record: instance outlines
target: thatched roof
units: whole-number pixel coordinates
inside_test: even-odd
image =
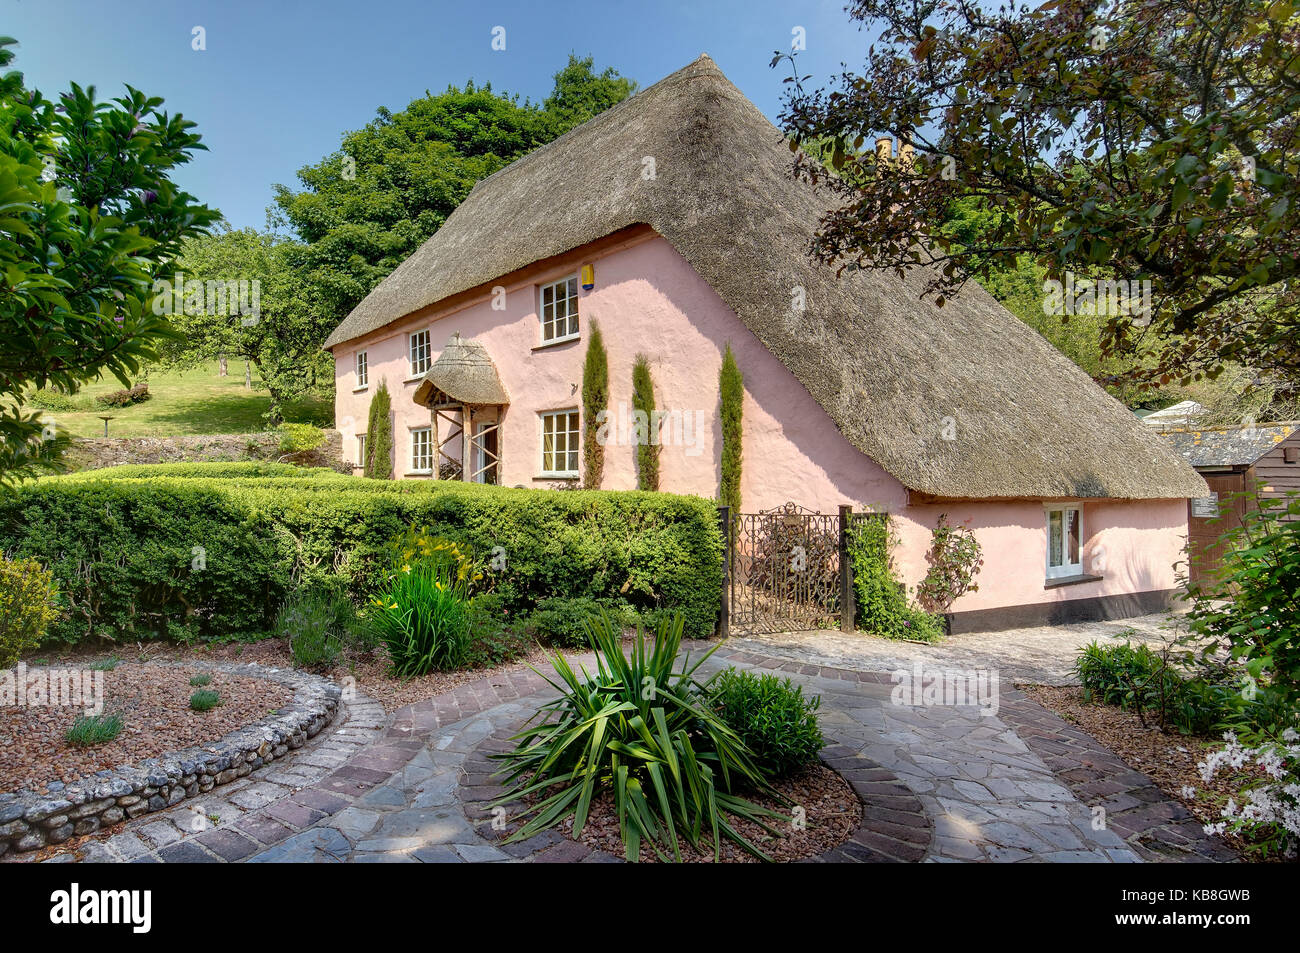
[[[1207,467],[1250,466],[1292,435],[1300,426],[1296,421],[1242,426],[1198,429],[1182,428],[1169,428],[1156,431],[1193,467]]]
[[[823,407],[851,443],[911,489],[941,497],[1079,497],[1168,498],[1205,495],[1204,480],[1080,369],[973,283],[941,308],[919,297],[925,276],[860,271],[838,277],[806,254],[827,199],[789,174],[791,156],[781,133],[731,84],[706,55],[479,183],[440,230],[368,295],[329,338],[327,348],[361,336],[426,306],[636,224],[648,224],[667,240]],[[806,289],[806,311],[791,312],[792,288]],[[646,177],[646,157],[654,157],[654,178]]]
[[[462,339],[458,332],[453,334],[415,391],[413,398],[417,404],[426,405],[436,398],[440,400],[442,394],[456,403],[478,405],[497,405],[509,403],[509,398],[493,362],[483,345],[471,339]]]

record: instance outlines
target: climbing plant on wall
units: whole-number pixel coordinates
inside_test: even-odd
[[[646,431],[647,439],[638,441],[637,456],[638,487],[643,490],[655,491],[659,489],[659,457],[661,447],[657,440],[655,414],[656,407],[652,378],[648,361],[644,355],[638,354],[635,361],[632,378],[634,411],[644,413],[648,425]]]
[[[608,357],[598,324],[593,322],[583,369],[582,397],[583,401],[582,421],[583,425],[583,487],[590,489],[599,489],[603,473],[604,459],[604,445],[597,438],[599,419],[608,408],[609,392]]]
[[[393,447],[393,436],[391,412],[391,400],[385,380],[381,381],[370,406],[367,428],[364,467],[364,477],[379,479],[391,479],[393,475],[392,453]]]
[[[744,389],[744,380],[728,343],[725,350],[719,381],[721,400],[721,428],[722,432],[721,473],[719,496],[720,503],[731,508],[733,514],[738,513],[741,505],[742,435],[742,409]]]

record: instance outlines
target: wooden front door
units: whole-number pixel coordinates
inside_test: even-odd
[[[1189,550],[1190,556],[1189,577],[1193,585],[1204,585],[1210,582],[1219,568],[1221,559],[1221,547],[1218,543],[1219,537],[1228,530],[1240,525],[1245,512],[1246,501],[1242,498],[1230,499],[1245,490],[1245,472],[1234,472],[1219,474],[1203,474],[1212,494],[1218,495],[1220,518],[1216,519],[1197,515],[1197,501],[1189,501]]]

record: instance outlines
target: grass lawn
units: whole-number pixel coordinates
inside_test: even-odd
[[[228,363],[229,377],[219,377],[217,363],[182,371],[149,370],[146,378],[152,398],[142,403],[123,408],[101,407],[94,403],[94,397],[123,388],[113,377],[87,385],[73,398],[74,410],[45,410],[44,415],[76,437],[103,437],[105,424],[98,415],[112,415],[108,434],[117,437],[158,437],[259,432],[268,429],[263,416],[271,402],[254,369],[252,390],[244,389],[244,363],[232,360]],[[312,424],[322,427],[333,427],[332,400],[314,396],[289,404],[284,411],[287,422]]]

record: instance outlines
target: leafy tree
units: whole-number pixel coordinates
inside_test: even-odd
[[[377,479],[391,479],[393,475],[393,438],[391,400],[385,379],[382,379],[370,404],[365,445],[364,477]]]
[[[940,304],[969,278],[1012,269],[1027,255],[1056,282],[1073,275],[1151,284],[1151,306],[1140,314],[1108,313],[1099,329],[1103,355],[1137,359],[1124,375],[1140,382],[1188,382],[1234,361],[1300,381],[1300,333],[1296,305],[1300,273],[1300,208],[1296,156],[1300,21],[1293,0],[1159,0],[1106,6],[1091,0],[1053,0],[1035,9],[1018,2],[999,7],[958,1],[856,0],[849,13],[878,38],[860,75],[845,73],[834,89],[807,90],[795,75],[782,119],[793,143],[830,144],[831,164],[841,175],[829,175],[815,157],[797,154],[794,173],[828,185],[840,201],[824,218],[811,250],[821,261],[900,271],[919,264],[934,265],[929,290]],[[959,242],[938,226],[954,198],[980,198],[991,212],[972,241]],[[862,144],[875,131],[911,142],[916,160],[881,163]]]
[[[150,308],[153,275],[187,237],[198,234],[216,218],[216,213],[173,185],[168,174],[203,147],[192,123],[160,110],[164,101],[126,86],[126,94],[109,102],[98,102],[95,89],[72,84],[55,105],[38,91],[27,89],[20,72],[7,70],[0,79],[0,265],[6,290],[0,305],[0,484],[56,467],[66,440],[56,439],[37,411],[23,409],[23,398],[30,389],[54,387],[72,394],[84,383],[111,374],[126,386],[168,333],[166,322]],[[13,62],[13,38],[0,37],[0,71]]]
[[[643,412],[649,425],[649,432],[652,436],[655,428],[654,417],[656,407],[653,383],[648,359],[642,354],[638,354],[635,360],[632,379],[633,389],[632,403],[635,411]],[[653,440],[638,442],[637,453],[638,487],[643,490],[658,491],[660,476],[659,461],[661,445]]]
[[[293,253],[293,266],[303,284],[308,306],[316,310],[323,322],[337,324],[374,286],[432,235],[470,192],[475,183],[625,97],[636,86],[610,69],[594,74],[591,59],[571,59],[556,76],[554,90],[543,108],[493,91],[491,85],[476,86],[472,81],[437,95],[428,93],[397,114],[380,107],[375,119],[360,130],[346,134],[338,151],[299,171],[300,189],[275,186],[274,223],[293,229],[304,244]]]
[[[303,396],[321,380],[333,381],[332,359],[319,348],[334,325],[309,307],[289,261],[298,244],[251,228],[233,230],[224,224],[213,234],[186,240],[176,261],[175,272],[160,280],[159,289],[172,292],[174,300],[167,306],[181,337],[162,352],[165,363],[188,368],[226,355],[240,357],[255,366],[271,397],[270,422],[279,423],[285,403]]]
[[[597,437],[600,426],[597,419],[608,411],[609,391],[608,356],[598,324],[593,321],[583,368],[582,398],[583,404],[583,486],[588,489],[599,489],[603,475],[604,459],[604,445]]]
[[[743,376],[737,365],[729,343],[725,350],[719,378],[722,441],[719,501],[723,505],[730,507],[732,515],[739,514],[741,503],[742,439],[742,423],[744,388]]]

